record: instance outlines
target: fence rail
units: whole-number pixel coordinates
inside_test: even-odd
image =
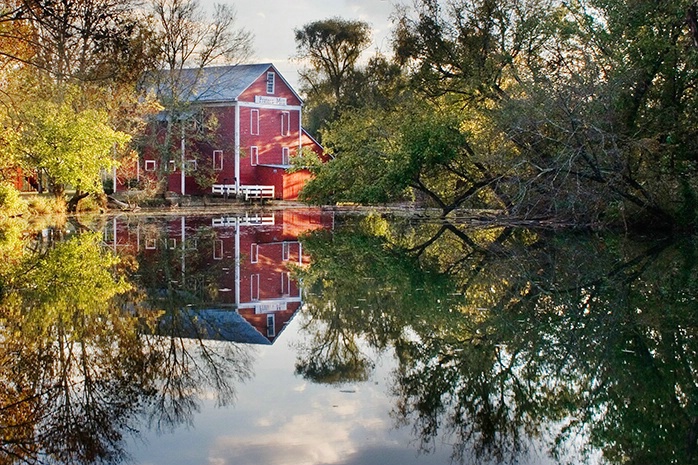
[[[214,184],[212,187],[212,193],[222,195],[232,195],[237,196],[238,194],[242,196],[247,200],[256,199],[273,199],[275,196],[275,186],[257,185],[240,186],[238,188],[233,184]]]

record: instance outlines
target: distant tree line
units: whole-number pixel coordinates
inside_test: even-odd
[[[367,204],[418,199],[440,208],[446,214],[461,208],[491,209],[528,220],[550,219],[582,226],[620,225],[644,228],[695,228],[697,222],[696,199],[698,195],[698,29],[696,1],[546,0],[415,0],[413,6],[396,12],[392,54],[360,61],[357,56],[370,45],[370,29],[365,23],[334,18],[305,25],[296,31],[297,55],[307,66],[301,77],[307,100],[307,126],[320,138],[333,161],[321,165],[302,158],[296,161],[315,170],[316,178],[304,190],[305,199],[317,203],[354,202]]]

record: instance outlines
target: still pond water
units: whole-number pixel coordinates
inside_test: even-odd
[[[580,234],[444,223],[376,214],[350,215],[307,209],[208,216],[120,216],[40,230],[15,243],[3,237],[0,330],[0,463],[269,464],[401,464],[500,463],[533,464],[580,463],[695,464],[698,429],[698,279],[695,244],[690,240],[641,240],[610,234]]]

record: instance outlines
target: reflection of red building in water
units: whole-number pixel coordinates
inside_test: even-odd
[[[135,255],[139,262],[140,282],[155,295],[169,289],[182,298],[180,308],[186,308],[190,320],[196,320],[197,328],[185,328],[185,333],[205,331],[202,337],[243,342],[272,343],[300,307],[302,301],[301,290],[292,276],[293,267],[307,264],[298,236],[309,230],[332,227],[331,213],[308,209],[209,218],[191,217],[128,221],[127,217],[114,217],[105,234],[106,241],[120,254]],[[255,331],[240,326],[250,325]]]

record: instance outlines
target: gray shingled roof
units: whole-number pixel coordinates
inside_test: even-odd
[[[210,67],[205,68],[183,69],[177,81],[179,87],[178,92],[178,99],[183,101],[207,103],[230,101],[236,100],[247,88],[273,65],[268,63],[254,64]],[[161,83],[157,90],[158,96],[165,99],[169,97],[170,91],[165,84]],[[168,72],[162,70],[161,77]],[[161,82],[166,82],[168,79],[160,79]],[[280,76],[278,72],[274,67],[275,72]]]
[[[246,320],[234,310],[213,309],[182,309],[164,316],[158,323],[156,334],[164,336],[176,336],[188,339],[215,340],[252,344],[271,345],[270,341],[258,331]]]

